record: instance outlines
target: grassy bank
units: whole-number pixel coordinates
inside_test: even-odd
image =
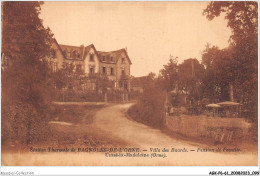
[[[52,115],[48,117],[48,121],[47,125],[49,130],[47,135],[45,137],[45,141],[37,143],[27,145],[16,143],[7,143],[4,145],[2,145],[2,151],[13,151],[28,152],[31,147],[36,148],[46,148],[51,147],[58,148],[62,148],[69,147],[67,148],[76,147],[112,147],[117,144],[122,145],[119,140],[109,137],[101,132],[92,125],[96,112],[110,105],[106,104],[87,104],[89,105],[83,104],[72,105],[70,104],[54,104],[50,113]]]
[[[54,104],[52,112],[52,115],[49,121],[58,121],[71,123],[75,125],[76,124],[89,124],[93,121],[93,117],[97,111],[105,107],[105,105],[103,104],[99,105],[92,104],[94,105],[77,104],[79,105],[73,104]]]

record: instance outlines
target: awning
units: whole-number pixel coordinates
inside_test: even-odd
[[[239,103],[238,103],[230,101],[227,101],[223,102],[217,103],[218,105],[225,106],[237,106],[241,104]]]
[[[220,105],[216,104],[209,104],[205,106],[208,107],[217,108],[222,107]]]

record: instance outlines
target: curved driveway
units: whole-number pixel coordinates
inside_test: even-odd
[[[257,153],[239,153],[241,152],[234,153],[220,152],[222,153],[212,152],[205,152],[205,150],[210,149],[206,145],[202,146],[198,144],[192,143],[186,141],[174,139],[163,133],[159,130],[150,127],[140,123],[130,120],[126,116],[126,110],[133,104],[123,104],[121,105],[117,105],[110,107],[105,108],[97,112],[95,118],[94,122],[94,126],[99,130],[103,131],[105,134],[115,136],[119,138],[125,142],[129,144],[129,147],[139,147],[143,150],[147,150],[147,153],[149,153],[151,148],[158,148],[162,150],[164,148],[173,149],[171,148],[180,149],[185,149],[189,152],[166,152],[167,158],[160,158],[152,159],[160,165],[163,163],[170,165],[224,165],[222,166],[231,165],[235,166],[238,165],[257,165]],[[142,163],[145,165],[148,163]]]
[[[253,153],[243,153],[239,152],[235,153],[197,152],[198,148],[204,149],[208,149],[207,146],[204,146],[171,138],[159,130],[155,129],[128,119],[125,115],[126,110],[132,105],[130,104],[123,104],[107,107],[102,109],[96,113],[93,124],[91,124],[93,132],[103,135],[104,137],[109,136],[107,139],[113,139],[114,136],[117,141],[121,141],[129,147],[137,147],[141,150],[139,153],[149,154],[149,157],[108,157],[103,153],[89,153],[85,152],[75,153],[34,153],[30,152],[20,153],[2,153],[2,165],[21,166],[256,166],[258,158],[257,156],[257,152]],[[150,152],[150,148],[157,148],[161,149],[165,148],[169,149],[173,148],[182,150],[186,150],[189,152],[158,152],[161,154],[151,158],[152,152]],[[75,131],[83,129],[89,127],[83,124],[82,125],[73,127]],[[166,156],[164,158],[160,156]]]

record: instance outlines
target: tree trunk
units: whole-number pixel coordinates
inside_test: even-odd
[[[230,101],[234,101],[234,97],[233,84],[231,83],[229,83],[229,91]]]

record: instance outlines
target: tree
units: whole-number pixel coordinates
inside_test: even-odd
[[[183,91],[189,94],[189,96],[193,99],[198,101],[201,97],[200,88],[204,74],[204,67],[202,64],[201,65],[197,59],[186,59],[188,60],[184,60],[184,62],[177,67],[179,68],[178,75],[179,79],[178,88],[179,91]]]
[[[210,45],[207,45],[205,50],[203,51],[202,58],[202,63],[206,66],[205,75],[202,82],[203,82],[202,87],[204,94],[204,98],[209,98],[212,102],[227,101],[233,99],[233,93],[234,92],[230,91],[230,86],[236,84],[237,70],[237,69],[233,67],[236,65],[233,60],[233,52],[232,48],[228,48],[220,50],[218,47],[214,46],[210,47]]]
[[[82,82],[82,78],[85,82],[85,76],[83,72],[80,64],[76,65],[64,62],[63,61],[62,68],[58,70],[53,74],[55,75],[54,77],[56,85],[56,87],[60,90],[64,88],[68,89],[69,90],[78,89],[76,90],[81,90],[82,86],[81,87]]]
[[[231,84],[234,89],[234,93],[238,100],[245,105],[245,111],[244,115],[253,119],[257,120],[257,75],[258,67],[257,69],[258,53],[258,42],[257,38],[258,34],[258,3],[254,1],[230,1],[226,2],[210,2],[206,9],[202,13],[210,20],[211,20],[223,13],[228,21],[228,25],[227,26],[231,28],[232,32],[230,39],[230,47],[226,51],[225,57],[221,60],[225,62],[225,66],[228,65],[226,68],[226,72],[222,72],[222,78],[225,78],[230,81]],[[219,68],[223,68],[223,65],[219,65]],[[230,73],[226,75],[225,73]]]
[[[2,2],[2,56],[9,61],[9,65],[2,69],[2,114],[3,130],[2,136],[3,141],[8,140],[17,141],[28,144],[40,140],[44,137],[48,113],[49,104],[52,100],[52,92],[53,88],[52,73],[44,59],[46,57],[50,57],[51,51],[52,35],[50,29],[45,29],[40,18],[39,18],[41,2]]]
[[[168,64],[166,65],[164,65],[164,69],[160,70],[159,79],[161,85],[165,90],[170,91],[177,88],[178,78],[178,71],[177,58],[179,57],[172,58],[174,57],[170,55],[170,59]]]
[[[156,128],[163,128],[165,124],[165,111],[164,107],[165,101],[166,96],[165,87],[161,85],[161,79],[157,78],[155,74],[151,72],[146,76],[145,76],[140,79],[139,77],[139,87],[140,85],[143,89],[143,93],[142,94],[138,94],[138,99],[139,97],[137,104],[131,107],[128,112],[133,119],[137,121]]]
[[[220,16],[221,12],[225,14],[225,18],[229,21],[228,22],[227,26],[231,28],[232,32],[231,41],[232,42],[236,44],[240,41],[242,41],[246,38],[252,35],[257,34],[258,30],[258,3],[254,1],[221,1],[214,1],[209,3],[206,9],[204,9],[203,13],[209,20],[213,20],[216,17]]]
[[[45,58],[47,55],[50,56],[51,47],[52,40],[52,36],[51,32],[49,28],[45,29],[39,16],[41,8],[40,7],[44,2],[3,2],[2,5],[3,14],[2,15],[2,53],[11,60],[20,60],[25,59],[29,63],[35,63],[31,61],[39,61],[40,58]]]
[[[104,95],[106,93],[108,88],[111,87],[109,88],[113,87],[112,83],[108,78],[106,75],[97,74],[95,75],[96,85],[96,92],[98,93],[100,89]]]
[[[159,86],[155,83],[157,82],[156,74],[152,72],[151,71],[148,75],[143,77],[140,81],[141,85],[143,88],[147,88],[148,86],[148,88],[152,86]]]
[[[156,76],[157,75],[153,72],[151,72],[146,76],[151,80],[155,80]]]

